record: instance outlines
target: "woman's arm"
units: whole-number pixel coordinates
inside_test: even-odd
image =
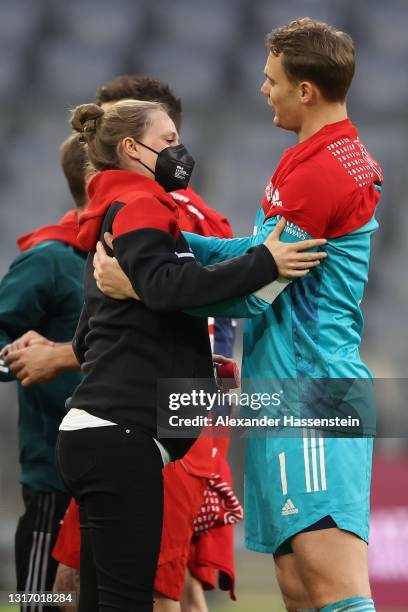
[[[176,311],[203,306],[248,294],[264,286],[277,277],[277,267],[269,249],[264,244],[251,249],[244,255],[216,265],[204,267],[196,261],[185,239],[180,233],[174,210],[154,197],[143,197],[120,208],[112,222],[113,252],[123,270],[128,277],[135,291],[146,306],[154,310]]]
[[[307,240],[288,245],[279,240],[285,226],[285,220],[278,221],[274,219],[274,229],[271,233],[267,231],[266,239],[258,234],[257,239],[265,239],[265,243],[277,261],[280,274],[292,278],[303,276],[324,257],[325,253],[308,253],[304,251],[322,244],[325,240]],[[211,305],[201,306],[196,311],[187,309],[189,313],[198,316],[252,317],[257,316],[267,309],[276,296],[286,287],[289,282],[286,278],[280,278],[247,297],[234,298]],[[94,260],[95,269],[94,273],[99,289],[108,296],[115,299],[140,298],[135,292],[135,288],[131,283],[115,258],[108,258],[102,246],[99,242]],[[112,236],[106,233],[105,239],[111,247]],[[222,242],[230,243],[234,241],[227,240]],[[191,257],[190,252],[183,255]],[[213,302],[209,298],[207,302]]]
[[[252,249],[244,255],[216,265],[204,267],[194,260],[182,264],[176,253],[176,243],[171,235],[158,230],[148,229],[129,232],[113,240],[114,253],[120,265],[130,280],[134,289],[146,306],[154,310],[181,310],[198,307],[249,294],[271,282],[277,277],[277,268],[272,256],[266,247],[261,245]]]

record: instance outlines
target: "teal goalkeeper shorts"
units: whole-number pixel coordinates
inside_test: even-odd
[[[368,542],[370,491],[372,463],[373,438],[344,438],[324,437],[322,432],[314,430],[305,430],[299,437],[286,438],[274,436],[247,438],[245,469],[245,543],[250,550],[278,555],[292,552],[290,541],[292,537],[326,516],[331,516],[338,528],[351,532]]]

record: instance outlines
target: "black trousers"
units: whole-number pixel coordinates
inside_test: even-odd
[[[79,504],[81,532],[80,587],[79,612],[151,612],[153,608],[153,588],[160,546],[163,515],[163,499],[162,460],[160,452],[152,437],[142,432],[120,426],[105,426],[71,431],[60,431],[57,446],[57,458],[63,480]]]
[[[54,583],[58,562],[52,558],[51,554],[60,527],[60,523],[63,518],[70,499],[69,495],[61,492],[38,492],[23,484],[22,491],[25,511],[19,520],[15,536],[15,559],[17,583],[17,590],[30,592],[51,591]],[[22,611],[39,612],[45,609],[51,612],[59,612],[60,608],[52,606],[44,607],[38,604],[20,606]]]

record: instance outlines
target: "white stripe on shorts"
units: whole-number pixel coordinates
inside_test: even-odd
[[[319,490],[318,476],[317,465],[317,461],[316,438],[316,434],[314,430],[312,430],[311,433],[311,447],[312,459],[313,481],[313,488],[314,492],[320,491]]]
[[[283,495],[287,495],[287,484],[286,469],[285,458],[285,454],[286,453],[283,452],[279,453],[280,470],[282,489],[282,493]]]
[[[306,490],[308,493],[311,492],[310,465],[309,465],[308,442],[308,433],[307,429],[304,429],[303,432],[304,459],[305,477],[306,486]]]
[[[319,459],[320,465],[321,485],[322,491],[326,491],[327,489],[325,461],[324,437],[322,432],[319,432]]]

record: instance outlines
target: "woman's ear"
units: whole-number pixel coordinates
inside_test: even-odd
[[[140,146],[136,143],[134,139],[130,137],[125,137],[122,141],[122,150],[125,155],[130,158],[136,161],[140,160]]]

